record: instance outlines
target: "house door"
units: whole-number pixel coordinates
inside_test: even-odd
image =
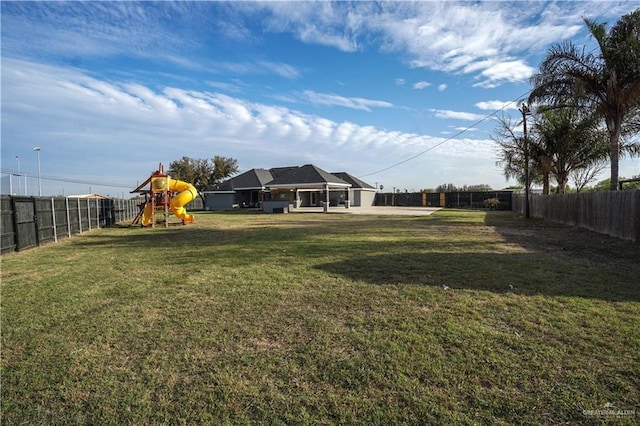
[[[317,206],[318,202],[317,197],[318,194],[315,192],[310,192],[310,206]]]

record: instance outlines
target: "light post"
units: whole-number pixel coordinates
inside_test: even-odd
[[[528,220],[530,217],[530,210],[529,201],[530,187],[529,164],[529,148],[527,130],[527,121],[526,116],[531,112],[526,104],[524,102],[519,110],[522,114],[523,120],[524,149],[525,169],[525,216]]]
[[[20,160],[19,156],[15,155],[17,156],[15,158],[17,162],[18,178],[18,195],[21,195],[21,184],[20,179],[21,175],[20,166]]]
[[[41,186],[41,182],[40,163],[40,152],[41,148],[39,147],[34,147],[32,150],[36,152],[37,158],[38,178],[38,196],[42,196]]]

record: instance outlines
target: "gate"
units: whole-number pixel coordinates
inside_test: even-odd
[[[15,212],[14,219],[14,229],[16,241],[16,250],[19,251],[27,248],[34,247],[39,245],[38,225],[36,210],[35,198],[31,197],[11,197],[13,210]]]

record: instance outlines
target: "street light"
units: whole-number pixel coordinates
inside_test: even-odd
[[[530,110],[526,103],[522,103],[522,107],[518,110],[521,112],[523,119],[524,150],[525,162],[525,217],[529,220],[530,216],[529,195],[530,191],[529,160],[529,148],[527,130],[527,121],[526,116],[530,114]]]
[[[17,162],[18,178],[18,195],[21,195],[21,184],[20,179],[21,175],[20,166],[20,159],[18,155],[17,154],[15,158]]]
[[[42,196],[41,186],[41,182],[40,163],[40,152],[41,148],[39,147],[34,147],[32,150],[36,152],[37,158],[38,178],[38,196]]]

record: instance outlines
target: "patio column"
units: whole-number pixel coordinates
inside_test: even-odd
[[[325,212],[328,212],[329,206],[329,199],[330,195],[329,188],[329,183],[325,184],[326,200],[326,207]]]

